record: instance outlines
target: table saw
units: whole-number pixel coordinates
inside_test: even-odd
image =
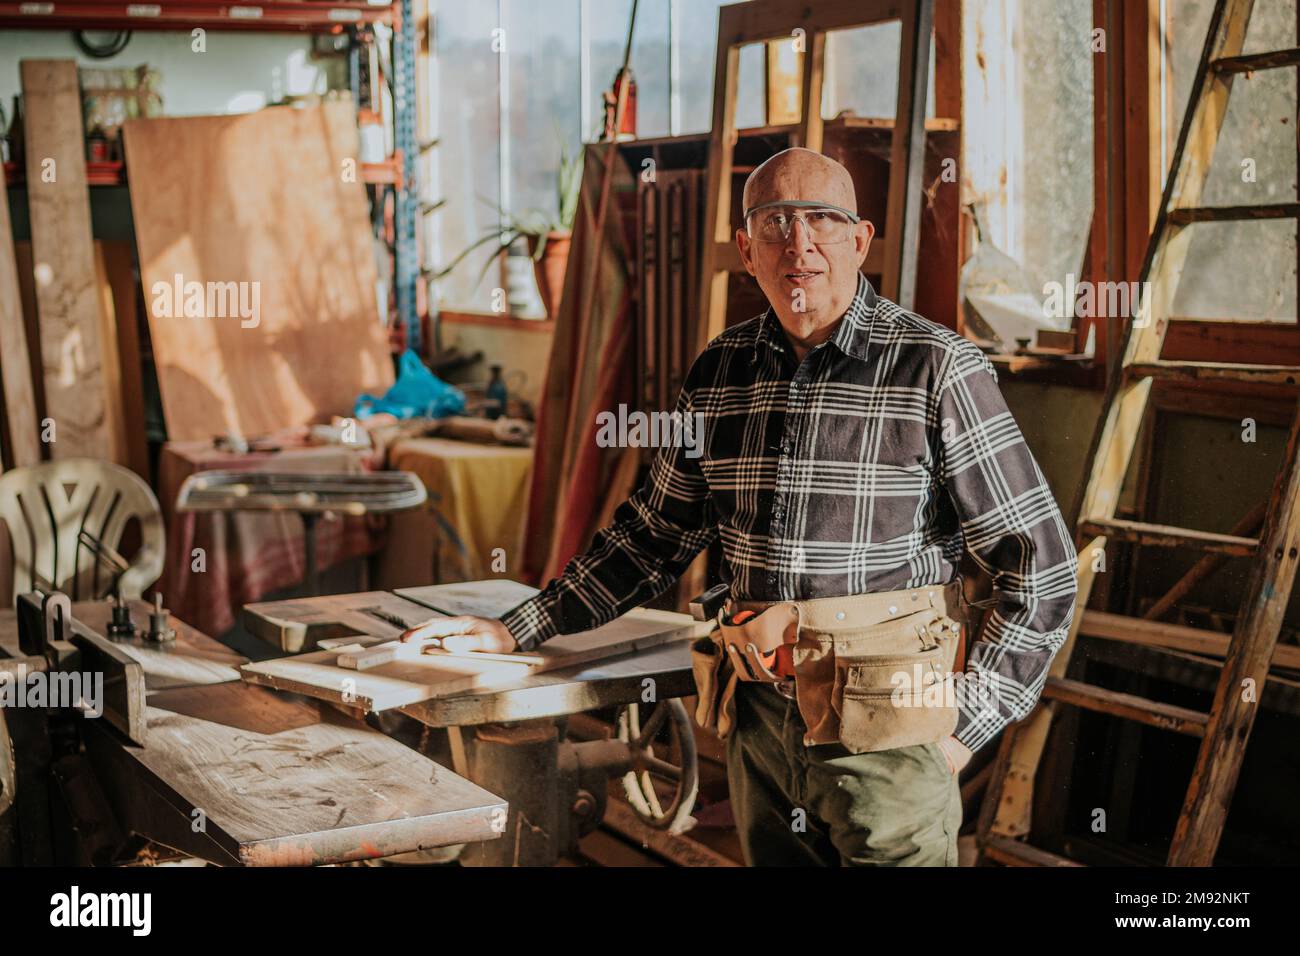
[[[476,784],[505,798],[509,805],[505,839],[466,845],[459,860],[468,865],[552,865],[601,821],[610,778],[620,777],[627,800],[643,824],[677,833],[689,826],[698,783],[693,723],[679,698],[695,692],[689,652],[690,640],[706,627],[687,615],[641,608],[597,630],[551,638],[520,662],[422,654],[358,671],[336,665],[346,648],[384,646],[404,630],[440,615],[498,616],[535,594],[537,589],[500,579],[487,581],[268,602],[245,606],[242,623],[250,632],[291,656],[242,666],[246,682],[300,693],[366,714],[401,714],[448,733],[453,770]],[[618,708],[610,739],[566,741],[567,717],[601,708]]]
[[[16,612],[0,612],[0,672],[96,670],[104,674],[103,717],[95,719],[32,708],[0,710],[0,863],[129,863],[132,835],[217,864],[268,865],[337,863],[458,845],[460,862],[472,865],[551,865],[602,820],[610,777],[618,777],[634,812],[647,825],[675,833],[688,826],[698,784],[693,726],[678,697],[694,693],[688,642],[701,626],[686,615],[639,609],[601,629],[556,638],[519,660],[465,660],[433,655],[353,671],[335,664],[343,650],[383,646],[406,628],[442,614],[497,615],[537,592],[506,580],[260,603],[244,608],[245,627],[288,656],[253,662],[168,615],[173,641],[152,641],[143,625],[156,611],[142,602],[130,602],[137,632],[111,640],[113,609],[109,602],[68,603],[61,595],[22,595]],[[397,716],[448,734],[450,770],[376,729]],[[601,708],[619,708],[610,739],[566,741],[566,717]]]
[[[0,711],[0,864],[112,864],[153,859],[153,843],[220,865],[313,865],[384,857],[427,848],[499,839],[505,830],[505,801],[340,710],[316,700],[256,686],[239,679],[247,658],[168,616],[165,636],[153,640],[144,625],[156,609],[131,601],[130,617],[141,626],[116,640],[107,637],[112,609],[106,601],[70,604],[61,594],[19,596],[17,610],[0,613],[0,679],[27,680],[32,674],[102,674],[101,718],[80,715],[64,700],[59,707],[7,707]]]

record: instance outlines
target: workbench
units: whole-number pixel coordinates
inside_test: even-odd
[[[357,674],[349,698],[359,712],[399,712],[430,728],[445,728],[449,732],[454,769],[481,787],[502,795],[510,805],[505,839],[466,847],[459,859],[469,865],[551,865],[601,820],[610,776],[622,776],[629,801],[648,825],[680,832],[687,824],[698,786],[692,722],[678,698],[696,693],[688,645],[703,626],[686,615],[638,609],[606,628],[624,628],[609,639],[624,650],[552,669],[511,665],[466,690],[462,676],[449,677],[445,694],[429,678],[410,674],[410,665],[390,664]],[[444,614],[500,615],[537,591],[508,581],[499,580],[253,604],[244,609],[243,626],[278,649],[306,653],[242,667],[245,681],[288,688],[342,702],[339,684],[350,672],[329,665],[326,658],[347,642],[375,643],[393,639],[404,628]],[[576,743],[565,740],[566,718],[587,710],[620,707],[617,738]],[[581,645],[582,635],[554,637],[537,650],[563,654]]]
[[[44,714],[32,708],[0,711],[0,717],[24,744],[16,748],[23,863],[51,862],[48,849],[40,846],[35,832],[57,790],[66,805],[93,811],[101,790],[114,821],[80,821],[82,831],[103,835],[116,826],[212,863],[243,865],[311,865],[384,857],[416,850],[499,838],[504,830],[505,801],[327,703],[248,684],[238,679],[247,659],[172,617],[176,640],[160,645],[140,635],[111,644],[139,667],[105,679],[105,701],[121,701],[121,685],[143,677],[143,728],[132,731],[141,741],[128,740],[109,720],[75,717],[93,774],[63,770],[37,726]],[[19,660],[35,669],[42,660],[21,653],[15,612],[0,611],[0,669],[15,670]],[[72,605],[77,623],[104,635],[111,607],[104,601]],[[145,621],[148,605],[133,603],[134,618]]]

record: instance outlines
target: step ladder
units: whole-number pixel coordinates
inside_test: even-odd
[[[1126,328],[1121,362],[1109,378],[1101,426],[1090,451],[1087,483],[1078,508],[1079,590],[1069,637],[1053,661],[1039,704],[1028,717],[1008,730],[995,761],[978,826],[981,860],[1011,865],[1078,865],[1074,861],[1029,845],[1034,783],[1053,718],[1061,706],[1077,707],[1200,738],[1199,753],[1166,860],[1171,866],[1206,866],[1213,863],[1271,661],[1289,661],[1294,648],[1277,646],[1282,620],[1294,583],[1300,539],[1300,471],[1296,470],[1300,412],[1293,420],[1280,471],[1274,483],[1258,537],[1214,533],[1115,519],[1121,488],[1133,454],[1154,381],[1226,381],[1291,386],[1300,385],[1300,366],[1249,365],[1165,360],[1160,358],[1194,223],[1292,218],[1300,214],[1298,203],[1208,208],[1199,204],[1237,73],[1300,66],[1300,48],[1242,56],[1254,0],[1217,0],[1141,275],[1150,293]],[[1227,555],[1253,559],[1244,597],[1232,636],[1087,610],[1096,564],[1108,541],[1199,550],[1213,561]],[[1080,632],[1141,645],[1199,649],[1225,658],[1212,706],[1206,714],[1066,678],[1071,653]],[[1252,698],[1242,692],[1249,680],[1256,691]]]

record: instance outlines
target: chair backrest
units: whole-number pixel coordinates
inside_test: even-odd
[[[165,551],[165,535],[160,505],[148,485],[131,471],[112,463],[91,459],[64,459],[16,469],[0,475],[0,518],[7,524],[14,561],[13,598],[38,586],[61,589],[74,600],[91,600],[106,595],[112,574],[78,538],[83,529],[108,546],[119,550],[123,532],[132,517],[139,521],[142,545],[120,580],[123,596],[136,599],[161,576]]]

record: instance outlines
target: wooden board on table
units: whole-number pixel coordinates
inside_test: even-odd
[[[456,583],[394,589],[397,595],[449,616],[469,615],[492,618],[497,618],[539,593],[538,589],[509,579],[493,579],[483,581]]]
[[[19,279],[17,270],[3,165],[0,163],[0,385],[3,389],[0,404],[3,408],[3,420],[0,424],[4,431],[8,460],[12,467],[22,467],[39,463],[40,457],[34,386],[32,380]]]
[[[474,655],[423,654],[419,659],[398,661],[359,671],[337,666],[338,651],[329,650],[244,665],[241,669],[244,680],[359,708],[369,713],[407,706],[438,697],[484,691],[517,683],[539,673],[635,652],[692,636],[694,622],[689,616],[650,609],[638,609],[596,630],[551,638],[528,656],[545,658],[542,664],[474,660]]]
[[[405,630],[437,615],[424,606],[383,591],[374,591],[249,604],[245,606],[242,616],[243,625],[255,636],[288,653],[297,653],[324,647],[355,643],[364,645],[392,640]],[[388,620],[376,615],[375,610],[394,619]],[[398,626],[397,620],[403,621],[407,626]]]
[[[87,747],[110,802],[124,825],[158,841],[217,863],[251,865],[316,865],[380,857],[419,849],[489,839],[500,835],[493,820],[504,819],[506,802],[396,741],[318,702],[296,701],[258,687],[235,683],[212,685],[152,695],[148,709],[148,747],[120,746],[96,727],[86,734]],[[201,812],[204,825],[199,833],[192,825]]]
[[[180,276],[183,282],[238,283],[249,313],[257,291],[257,317],[243,318],[238,308],[215,309],[221,316],[186,317],[183,301],[170,318],[151,305],[149,323],[165,419],[170,440],[207,440],[234,430],[250,437],[351,413],[359,393],[382,394],[393,382],[393,369],[375,297],[376,272],[364,185],[344,173],[358,151],[353,105],[335,102],[308,108],[275,107],[243,115],[128,120],[124,132],[142,285],[151,304]]]
[[[50,444],[52,457],[111,458],[114,443],[111,432],[115,419],[105,376],[106,353],[102,340],[103,318],[100,313],[85,164],[81,98],[76,63],[72,60],[23,60],[20,65],[23,92],[27,186],[46,413],[56,423],[56,440]]]

